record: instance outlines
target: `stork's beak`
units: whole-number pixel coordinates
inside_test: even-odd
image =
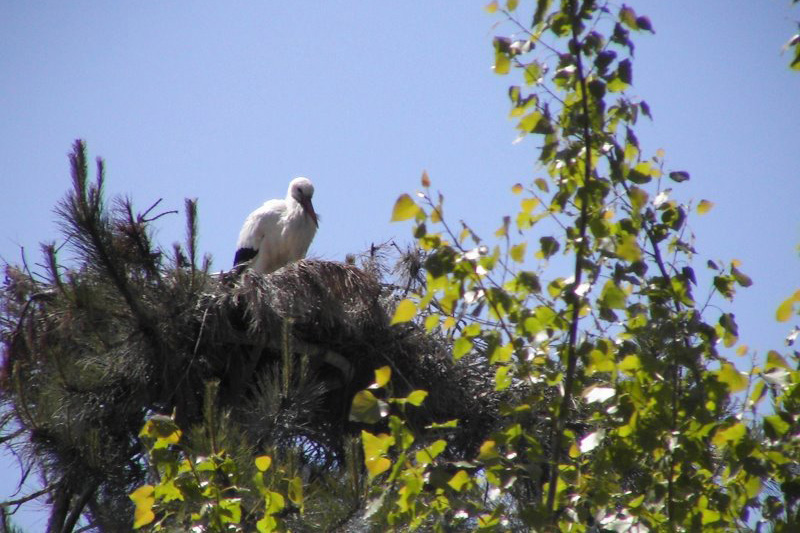
[[[300,203],[305,213],[313,220],[316,227],[318,227],[318,217],[315,211],[312,203],[311,198],[305,196],[301,196]]]

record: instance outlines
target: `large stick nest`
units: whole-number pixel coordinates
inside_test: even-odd
[[[206,416],[206,383],[219,382],[215,409],[233,422],[249,449],[300,448],[307,464],[323,471],[345,459],[345,441],[362,427],[348,418],[353,395],[373,382],[375,369],[388,365],[392,370],[391,394],[398,397],[418,388],[430,393],[422,407],[407,410],[413,428],[459,418],[459,428],[449,433],[449,453],[456,457],[470,457],[492,427],[498,403],[484,359],[479,354],[453,362],[446,338],[428,334],[415,323],[389,325],[400,291],[380,278],[385,268],[374,256],[361,267],[326,261],[301,261],[265,276],[244,269],[217,275],[209,274],[207,267],[196,267],[194,244],[196,228],[194,205],[188,202],[189,238],[186,253],[177,246],[172,256],[151,244],[146,215],[135,215],[129,200],[122,200],[110,211],[102,204],[102,164],[98,164],[97,185],[87,185],[84,149],[79,142],[72,157],[74,189],[58,208],[77,257],[77,267],[66,269],[57,262],[54,246],[45,247],[45,280],[38,279],[25,268],[7,266],[0,311],[3,358],[2,399],[23,431],[27,455],[46,479],[67,501],[92,492],[87,504],[96,520],[129,505],[127,493],[146,478],[138,432],[151,413],[174,413],[182,427],[200,426]]]

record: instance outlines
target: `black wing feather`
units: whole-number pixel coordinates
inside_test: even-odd
[[[239,264],[250,260],[257,256],[257,250],[249,247],[244,247],[238,249],[235,254],[234,262],[234,266],[239,265]]]

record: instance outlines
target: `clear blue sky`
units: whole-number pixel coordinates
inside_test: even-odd
[[[508,115],[507,86],[520,80],[492,74],[492,36],[512,30],[492,27],[498,19],[483,12],[483,2],[60,2],[4,2],[0,7],[0,258],[17,264],[23,246],[31,263],[39,258],[38,242],[60,240],[51,209],[70,184],[66,155],[74,138],[86,138],[92,155],[106,158],[108,192],[129,194],[142,209],[161,197],[163,209],[182,209],[184,196],[199,198],[201,249],[213,256],[215,269],[229,268],[241,221],[264,200],[283,196],[290,178],[303,174],[316,182],[315,206],[324,217],[310,254],[333,261],[391,238],[410,241],[409,226],[387,222],[397,195],[416,190],[423,168],[446,197],[446,217],[467,220],[487,236],[517,204],[508,188],[537,177],[535,141],[511,145],[516,134]],[[638,35],[632,94],[647,100],[653,111],[654,123],[641,122],[639,138],[649,150],[665,149],[669,168],[689,170],[693,179],[674,193],[681,200],[708,198],[716,204],[710,214],[690,221],[698,238],[697,271],[710,259],[739,259],[756,284],[740,294],[734,306],[743,341],[761,353],[780,345],[787,326],[773,323],[775,306],[800,285],[800,153],[797,142],[800,119],[800,74],[791,72],[780,47],[795,32],[800,14],[788,0],[630,1],[639,14],[649,14],[657,33]],[[158,238],[167,247],[183,237],[183,217],[162,218]],[[0,462],[0,500],[12,492],[13,463]],[[17,518],[32,531],[43,529],[43,515],[33,512]]]

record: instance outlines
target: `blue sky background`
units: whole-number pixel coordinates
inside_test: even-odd
[[[38,242],[60,240],[52,209],[69,186],[68,153],[74,138],[86,138],[91,155],[106,158],[108,193],[130,195],[142,210],[161,197],[163,209],[182,209],[184,197],[199,198],[201,249],[213,256],[215,269],[229,268],[242,219],[267,198],[283,197],[292,176],[307,175],[316,185],[315,205],[323,218],[310,255],[335,261],[391,238],[410,242],[409,224],[389,224],[391,208],[399,193],[416,191],[423,168],[446,197],[445,215],[452,220],[464,219],[487,237],[518,204],[509,187],[541,175],[534,139],[517,144],[505,89],[521,80],[492,74],[492,36],[513,31],[483,10],[483,3],[406,2],[2,2],[0,11],[0,259],[17,264],[23,247],[31,264],[39,259]],[[703,270],[706,259],[739,259],[756,284],[738,296],[734,306],[742,340],[761,355],[780,346],[789,326],[774,323],[774,308],[800,285],[800,155],[797,130],[800,123],[800,74],[789,71],[789,55],[779,55],[800,17],[789,1],[705,0],[641,1],[629,4],[650,17],[657,34],[637,34],[632,94],[649,102],[655,122],[641,121],[636,132],[648,152],[665,149],[668,169],[688,170],[693,178],[672,194],[682,201],[708,199],[716,204],[710,214],[690,220],[698,240],[696,270]],[[157,238],[167,247],[184,236],[183,216],[161,218]],[[15,492],[16,465],[7,457],[0,461],[0,500]],[[43,530],[47,518],[32,503],[16,519],[31,531]]]

